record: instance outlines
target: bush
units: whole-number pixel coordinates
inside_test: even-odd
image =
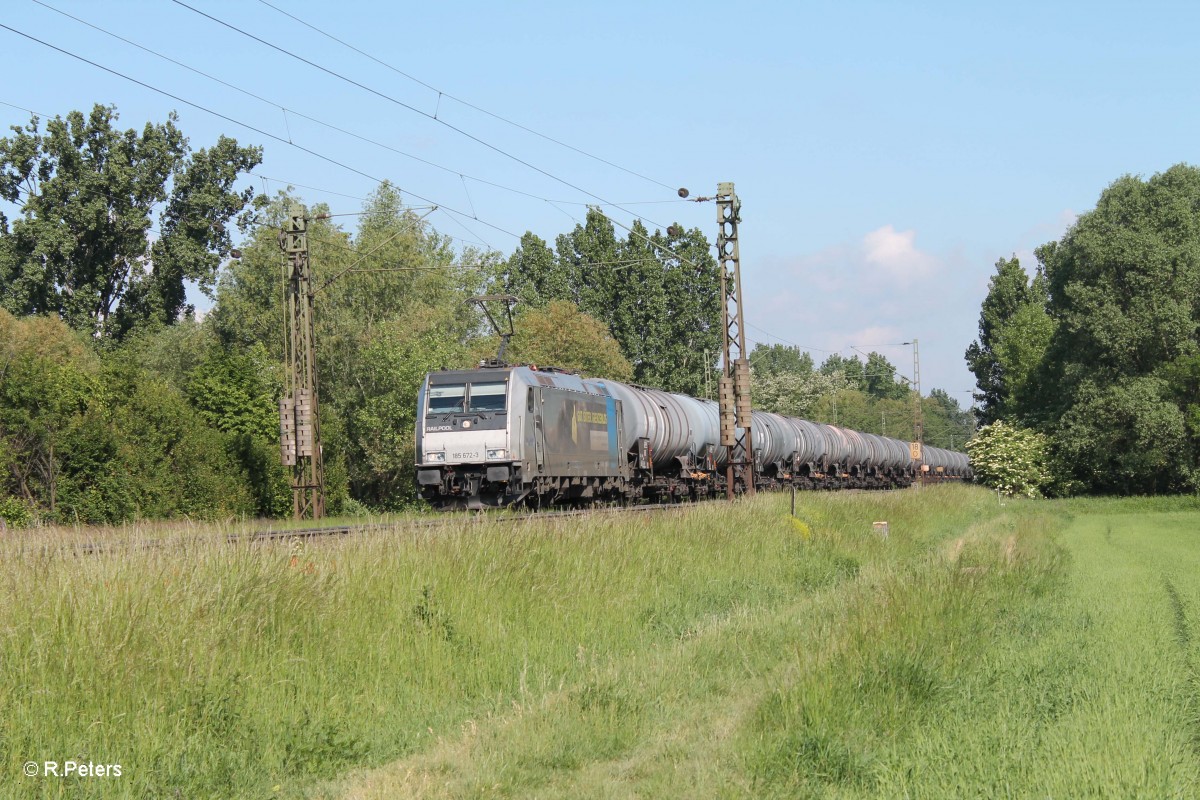
[[[1009,425],[999,421],[980,429],[973,440],[966,445],[977,483],[996,489],[1007,495],[1038,497],[1051,480],[1048,465],[1048,441],[1042,433]]]
[[[14,497],[0,498],[0,520],[8,527],[20,528],[30,526],[35,520],[34,514],[28,505]]]

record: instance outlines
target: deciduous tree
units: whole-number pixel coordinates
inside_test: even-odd
[[[173,113],[164,124],[146,124],[142,131],[118,129],[116,108],[97,104],[87,116],[77,111],[50,120],[43,130],[35,116],[25,128],[13,127],[13,136],[0,140],[0,197],[20,207],[20,215],[10,226],[0,217],[0,305],[17,314],[57,314],[75,328],[95,336],[121,336],[147,319],[171,324],[186,310],[185,281],[195,281],[204,291],[212,286],[221,262],[232,248],[227,227],[249,204],[253,189],[234,189],[238,178],[261,162],[261,148],[239,146],[235,140],[221,136],[213,147],[192,153]]]
[[[1029,383],[1041,360],[1054,325],[1046,311],[1046,283],[1040,272],[1031,280],[1016,256],[998,261],[980,312],[978,339],[969,346],[965,354],[969,369],[975,374],[978,391],[976,395],[978,418],[985,424],[1000,418],[1018,416],[1022,410],[1016,398],[1026,398],[1030,391]]]
[[[584,376],[626,381],[632,378],[632,367],[622,354],[619,346],[601,322],[585,314],[568,301],[556,300],[541,308],[530,309],[519,315],[515,325],[516,333],[511,344],[509,361],[554,366],[580,371]]]
[[[612,222],[597,209],[590,209],[586,221],[557,238],[553,260],[541,240],[527,233],[517,253],[508,261],[505,286],[536,306],[554,300],[569,300],[587,314],[603,322],[633,368],[634,382],[695,395],[702,394],[707,372],[709,379],[720,354],[720,275],[706,238],[699,230],[674,225],[651,234],[639,220],[624,238],[618,236]]]
[[[797,347],[779,344],[766,345],[759,342],[751,351],[750,358],[751,367],[755,374],[763,376],[787,373],[803,375],[814,371],[814,363],[811,355]]]

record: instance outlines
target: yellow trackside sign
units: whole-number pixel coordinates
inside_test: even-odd
[[[910,442],[910,448],[911,460],[918,461],[922,459],[921,447],[921,442]]]

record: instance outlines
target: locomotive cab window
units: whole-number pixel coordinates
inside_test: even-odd
[[[507,384],[503,382],[495,383],[473,383],[470,388],[468,411],[473,412],[502,412],[506,410]]]
[[[457,413],[465,411],[465,400],[466,388],[464,384],[456,384],[454,385],[440,385],[430,386],[428,392],[428,399],[427,416],[432,416],[450,413]]]

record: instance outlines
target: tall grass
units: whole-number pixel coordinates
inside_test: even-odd
[[[851,519],[865,537],[875,505],[831,498],[811,506],[819,543],[804,542],[785,517],[777,499],[730,508],[709,506],[654,516],[645,514],[504,524],[447,522],[437,528],[318,543],[226,544],[223,529],[152,550],[121,549],[81,558],[45,537],[38,543],[6,541],[0,577],[0,768],[12,777],[24,761],[75,758],[123,765],[121,779],[73,782],[73,796],[260,796],[278,787],[285,795],[356,766],[376,764],[420,750],[464,724],[565,689],[601,723],[619,707],[620,679],[600,677],[612,663],[689,636],[734,610],[760,607],[853,577],[871,549],[851,557],[820,543],[834,520]],[[637,714],[605,738],[606,751],[616,753],[638,736]],[[898,519],[921,512],[916,498],[892,503]],[[38,794],[51,786],[45,778],[22,782],[23,792]],[[547,763],[570,763],[570,752],[550,752]],[[571,750],[569,737],[551,748]]]
[[[814,606],[812,623],[795,627],[796,638],[787,663],[742,725],[740,745],[756,795],[817,796],[830,792],[859,796],[929,796],[912,790],[904,771],[923,767],[907,759],[930,730],[946,724],[944,712],[951,699],[958,697],[968,677],[1004,633],[1009,613],[1048,593],[1063,579],[1064,553],[1047,534],[1053,521],[1042,515],[994,518],[974,525],[923,559],[883,564],[837,594],[836,601]],[[952,792],[936,796],[966,796]]]
[[[80,559],[51,543],[0,548],[0,771],[19,777],[22,761],[75,758],[123,765],[121,779],[57,782],[42,777],[9,784],[16,796],[147,797],[433,797],[1020,796],[1046,788],[1046,746],[1078,755],[1085,741],[1051,727],[1079,710],[1082,677],[1102,685],[1102,663],[1088,660],[1074,605],[1102,613],[1077,596],[1080,556],[1061,532],[1069,514],[1086,521],[1094,510],[1047,503],[997,503],[993,495],[966,487],[932,487],[913,492],[802,495],[799,525],[788,516],[785,496],[672,511],[515,523],[446,521],[436,526],[316,543],[225,544],[225,529],[153,550],[126,549]],[[1172,572],[1186,631],[1198,585]],[[1182,772],[1162,769],[1155,787],[1178,787]],[[1121,775],[1097,787],[1138,789]],[[1180,630],[1163,599],[1165,631]],[[871,531],[876,519],[890,523],[887,539]]]

